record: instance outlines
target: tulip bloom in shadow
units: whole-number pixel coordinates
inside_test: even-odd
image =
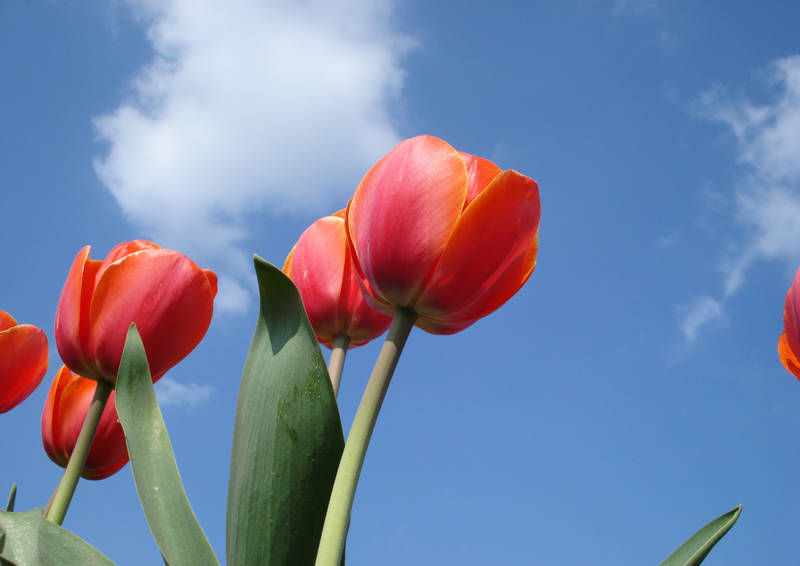
[[[798,269],[792,284],[787,293],[783,312],[785,330],[781,335],[778,342],[778,352],[782,363],[788,371],[800,380],[800,269]]]
[[[355,269],[365,298],[379,310],[394,317],[353,422],[334,483],[317,556],[316,566],[337,566],[341,560],[357,481],[376,419],[407,338],[414,325],[434,334],[451,334],[464,329],[503,305],[529,278],[536,264],[540,207],[537,182],[512,170],[503,171],[488,160],[459,152],[444,141],[430,136],[419,136],[401,142],[368,171],[346,209],[346,231]]]
[[[48,343],[45,333],[38,327],[27,324],[18,324],[12,316],[4,311],[0,311],[0,414],[9,411],[29,396],[40,383],[48,367]]]
[[[214,297],[217,291],[217,279],[215,273],[200,268],[186,256],[178,252],[161,248],[152,242],[136,240],[115,246],[104,261],[89,259],[90,246],[83,248],[74,260],[61,294],[56,315],[55,336],[58,350],[65,364],[73,371],[91,379],[115,382],[126,334],[131,323],[135,322],[145,345],[153,381],[157,380],[169,369],[191,352],[205,334],[211,321]]]
[[[95,392],[98,382],[72,373],[66,366],[62,366],[51,386],[45,405],[42,417],[42,438],[45,451],[51,460],[62,467],[66,467],[72,453]],[[99,480],[110,476],[127,464],[128,458],[123,430],[118,418],[114,403],[114,394],[112,391],[104,409],[83,469],[80,475],[86,479]]]
[[[293,281],[298,289],[318,341],[332,349],[330,365],[330,371],[334,392],[338,392],[344,356],[348,348],[363,345],[383,333],[391,323],[391,317],[378,312],[364,300],[355,275],[346,237],[343,209],[334,215],[321,218],[306,229],[287,257],[283,270]]]

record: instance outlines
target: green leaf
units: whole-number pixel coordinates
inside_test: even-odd
[[[59,566],[70,565],[93,566],[114,566],[113,562],[93,547],[71,532],[43,518],[41,508],[19,513],[0,511],[0,530],[4,531],[5,541],[0,558],[0,564],[16,564],[20,566]]]
[[[14,511],[15,502],[17,490],[17,486],[15,482],[11,487],[6,506],[6,511],[10,512]]]
[[[703,561],[714,546],[730,529],[739,517],[743,506],[739,505],[732,510],[718,517],[700,529],[663,561],[659,566],[697,566]]]
[[[227,557],[229,566],[249,566],[255,564],[267,566],[313,566],[330,494],[344,443],[338,409],[322,354],[295,286],[281,271],[260,258],[254,257],[260,293],[260,309],[239,392],[235,422],[227,510]]]
[[[154,538],[165,560],[172,566],[202,566],[219,564],[193,512],[185,493],[163,419],[156,400],[144,347],[133,323],[128,332],[118,374],[116,389],[116,408],[123,427],[135,483],[142,507]]]

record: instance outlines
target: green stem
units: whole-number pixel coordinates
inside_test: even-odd
[[[349,336],[345,335],[338,335],[333,340],[331,353],[328,366],[329,373],[335,396],[338,396],[338,392],[348,347],[350,340]]]
[[[108,381],[99,380],[94,395],[77,440],[61,480],[52,498],[52,502],[44,518],[56,524],[61,525],[76,488],[87,459],[100,419],[113,387]]]
[[[316,559],[316,566],[339,566],[345,543],[355,491],[371,435],[392,376],[405,343],[417,317],[415,312],[407,308],[397,307],[386,340],[382,347],[354,419],[340,462],[329,502]]]

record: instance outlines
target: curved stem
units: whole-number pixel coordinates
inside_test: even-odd
[[[337,397],[348,347],[350,340],[349,336],[345,335],[338,335],[333,340],[332,347],[328,367],[329,373],[333,388],[334,394]]]
[[[51,503],[44,518],[56,524],[61,525],[76,488],[87,459],[100,419],[113,387],[108,381],[99,380],[95,392],[74,448],[64,473],[53,495]]]
[[[316,566],[339,566],[345,543],[355,491],[369,442],[382,404],[401,353],[410,332],[418,316],[412,309],[397,307],[387,337],[380,352],[354,419],[340,462],[329,502],[316,559]]]

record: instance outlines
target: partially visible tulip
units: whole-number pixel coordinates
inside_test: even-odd
[[[42,417],[42,436],[44,448],[50,459],[61,467],[66,467],[74,448],[97,386],[97,381],[82,377],[71,372],[66,366],[62,366],[51,387],[46,401]],[[128,462],[128,457],[124,434],[115,409],[114,392],[112,392],[104,409],[85,465],[81,474],[83,478],[96,480],[108,477],[124,466]]]
[[[390,317],[378,312],[365,301],[359,288],[353,268],[345,232],[344,209],[333,215],[321,218],[304,231],[286,259],[283,270],[294,282],[300,293],[312,326],[319,341],[331,349],[336,336],[347,336],[351,347],[363,345],[384,332],[391,321]]]
[[[348,206],[346,220],[348,235],[360,284],[373,306],[390,315],[396,307],[407,307],[418,315],[416,326],[435,334],[450,334],[461,330],[500,307],[526,282],[535,267],[538,244],[540,205],[537,182],[512,170],[503,171],[490,161],[457,151],[441,139],[429,136],[419,136],[401,142],[371,168],[361,182]]]
[[[27,324],[17,324],[16,320],[8,313],[0,310],[0,414],[9,411],[28,397],[40,383],[48,367],[48,343],[45,333],[38,327]]]
[[[115,245],[104,261],[90,260],[90,246],[84,247],[75,258],[62,291],[56,315],[55,334],[58,350],[65,364],[73,371],[88,378],[115,383],[126,335],[131,322],[135,322],[145,348],[153,382],[192,351],[204,336],[210,324],[217,287],[217,279],[215,273],[200,268],[184,254],[161,248],[150,241],[136,240]]]
[[[781,334],[778,343],[778,351],[782,363],[788,371],[800,379],[800,269],[798,269],[792,284],[787,292],[783,314],[785,331]]]

